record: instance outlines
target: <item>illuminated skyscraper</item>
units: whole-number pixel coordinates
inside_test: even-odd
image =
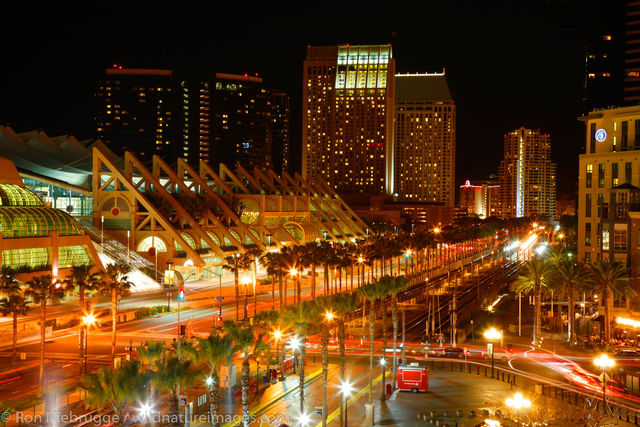
[[[367,193],[374,194],[391,193],[393,174],[393,127],[395,63],[390,45],[365,45],[361,46],[339,45],[338,46],[308,47],[303,74],[302,176],[314,175],[323,177],[327,183],[341,193]]]
[[[456,110],[443,72],[431,74],[399,74],[395,76],[395,152],[393,192],[400,201],[430,202],[440,203],[453,208],[455,201],[455,160]]]
[[[538,130],[533,130],[522,127],[504,135],[504,158],[501,162],[498,171],[500,186],[500,200],[499,215],[504,218],[515,217],[523,217],[537,214],[551,217],[555,216],[555,205],[556,187],[555,183],[556,171],[556,164],[551,161],[551,148],[550,135],[542,133]]]
[[[178,152],[177,130],[179,125],[176,121],[175,113],[177,104],[177,88],[171,70],[155,69],[129,69],[115,66],[106,70],[103,78],[98,84],[96,94],[97,106],[95,118],[98,137],[115,153],[122,154],[126,151],[131,151],[143,162],[150,164],[153,154],[158,154],[170,163],[176,160]]]
[[[215,78],[203,79],[190,78],[181,82],[182,94],[182,155],[192,166],[197,167],[201,160],[213,165],[224,163],[233,168],[237,161],[250,172],[254,166],[261,168],[270,168],[277,163],[277,171],[281,172],[284,156],[288,156],[288,144],[289,104],[287,95],[264,87],[262,77],[216,73]]]

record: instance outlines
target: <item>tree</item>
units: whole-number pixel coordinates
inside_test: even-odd
[[[99,290],[101,285],[102,273],[92,273],[93,266],[89,265],[83,265],[81,266],[73,266],[71,272],[63,281],[65,290],[70,293],[75,293],[77,287],[78,302],[80,310],[80,315],[88,312],[85,301],[86,292],[93,292]],[[79,344],[79,349],[81,360],[84,356],[84,346],[86,330],[87,326],[83,324],[80,329]]]
[[[179,410],[179,395],[181,391],[192,385],[199,374],[194,368],[191,360],[179,360],[175,354],[172,352],[163,359],[156,361],[156,373],[151,377],[151,382],[157,390],[169,392],[169,425],[173,427],[178,427],[184,424],[184,419],[181,423],[181,418]]]
[[[219,386],[220,382],[218,373],[219,369],[233,353],[233,344],[232,340],[229,336],[209,335],[206,339],[200,338],[196,338],[196,351],[194,354],[196,362],[207,365],[207,370],[202,373],[206,375],[205,382],[209,389],[210,413],[213,427],[219,426],[219,403],[220,399],[219,394]]]
[[[392,313],[393,335],[393,353],[392,382],[395,389],[397,370],[397,359],[396,355],[398,328],[398,312],[397,295],[402,292],[407,288],[409,282],[404,276],[400,276],[389,279],[387,283],[387,289],[392,298]]]
[[[374,306],[379,294],[375,284],[369,284],[359,288],[359,293],[364,302],[362,309],[368,300],[370,308],[369,315],[369,330],[370,352],[369,377],[369,403],[373,403],[373,359],[375,324],[375,313]]]
[[[18,282],[15,278],[15,271],[9,268],[3,268],[0,278],[0,292],[4,293],[6,297],[0,300],[0,312],[3,316],[12,315],[13,334],[12,345],[12,360],[16,361],[17,332],[18,330],[18,316],[25,315],[28,311],[28,307],[27,302],[22,294],[20,286]]]
[[[106,279],[103,283],[102,281],[100,289],[102,293],[111,297],[112,331],[112,361],[115,362],[116,346],[117,320],[117,308],[119,299],[128,294],[130,289],[133,284],[129,281],[127,276],[130,271],[130,267],[123,263],[116,263],[108,264],[106,270]]]
[[[321,357],[323,381],[323,414],[322,423],[323,427],[326,427],[326,422],[328,409],[327,400],[328,372],[328,352],[329,330],[329,325],[334,316],[333,309],[333,299],[325,296],[316,297],[314,301],[321,316]]]
[[[382,339],[383,337],[382,360],[386,360],[386,323],[387,311],[385,301],[390,294],[389,288],[393,278],[389,276],[383,276],[375,285],[375,290],[377,294],[377,298],[380,302],[382,322]],[[384,366],[382,368],[382,386],[381,401],[384,401],[386,397],[385,392],[386,378],[385,380],[386,370]]]
[[[53,283],[51,275],[46,274],[39,276],[35,276],[27,282],[24,292],[25,296],[30,299],[36,304],[40,304],[40,330],[41,334],[40,353],[40,361],[39,382],[41,387],[43,386],[44,372],[45,339],[46,321],[46,307],[48,302],[55,303],[64,297],[64,290],[59,283]]]
[[[293,306],[287,308],[283,315],[286,323],[292,324],[297,334],[298,343],[297,343],[300,356],[298,365],[299,369],[299,382],[300,396],[299,400],[300,406],[300,413],[304,413],[304,378],[305,368],[306,346],[306,339],[309,333],[310,325],[317,321],[318,317],[318,311],[317,307],[313,301],[302,301]]]
[[[260,392],[259,391],[260,377],[259,379],[260,369],[260,358],[266,355],[267,360],[267,364],[266,371],[270,381],[270,353],[271,347],[268,341],[267,334],[265,333],[261,333],[256,340],[254,346],[253,350],[253,354],[256,359],[256,393]]]
[[[90,408],[95,409],[99,412],[106,407],[111,408],[115,415],[113,420],[115,426],[123,426],[128,424],[126,415],[126,411],[130,404],[139,402],[144,396],[144,392],[149,378],[141,372],[140,361],[127,361],[115,370],[109,367],[102,367],[95,373],[84,375],[79,387],[86,391],[85,403]]]
[[[253,269],[254,298],[254,318],[257,312],[257,267],[258,259],[264,254],[261,250],[257,248],[252,248],[245,252],[242,256],[242,260],[241,262],[245,270],[246,269]],[[248,302],[246,288],[245,290],[245,296],[244,305],[245,319],[249,318],[248,317],[247,310]]]
[[[249,379],[250,375],[249,368],[249,359],[251,355],[251,350],[255,345],[254,335],[252,327],[247,325],[239,326],[225,322],[228,335],[232,340],[235,351],[242,351],[243,358],[241,380],[242,406],[242,418],[244,427],[249,427],[251,421],[249,411]]]
[[[357,306],[356,299],[353,295],[343,294],[339,294],[331,296],[331,305],[337,317],[338,331],[339,354],[340,358],[340,378],[342,384],[346,382],[345,374],[346,362],[346,345],[345,322],[345,316],[349,313],[354,312]],[[344,418],[344,408],[341,402],[340,410],[341,420]],[[339,395],[342,403],[343,398],[342,394]]]
[[[533,338],[533,346],[538,345],[541,337],[541,301],[543,288],[547,287],[551,269],[547,262],[543,258],[535,257],[526,262],[523,269],[524,273],[518,276],[511,287],[514,292],[522,292],[526,294],[533,292],[535,300],[534,313]]]
[[[268,252],[260,258],[260,262],[266,270],[267,274],[270,278],[271,282],[272,304],[272,310],[275,310],[275,287],[276,277],[281,278],[281,273],[279,265],[278,258],[280,254],[272,252]],[[282,296],[280,295],[280,305],[282,306],[281,302]],[[282,289],[280,285],[280,294],[281,294]],[[280,283],[281,286],[281,280]]]
[[[611,338],[611,322],[610,307],[615,297],[631,297],[637,294],[631,285],[626,266],[617,261],[611,261],[607,259],[600,259],[594,264],[589,265],[589,273],[591,277],[587,284],[594,291],[602,295],[602,300],[605,311],[605,320],[604,325],[605,339],[608,345]]]
[[[18,316],[25,315],[28,311],[28,307],[27,302],[21,293],[12,293],[0,300],[0,312],[4,316],[12,315],[12,328],[13,332],[12,345],[12,360],[15,361],[17,357],[17,352],[16,348],[17,344],[18,326]]]
[[[561,294],[567,296],[568,312],[568,326],[567,339],[570,346],[574,346],[576,332],[575,331],[575,295],[578,288],[588,281],[589,276],[588,271],[584,264],[574,262],[566,258],[558,263],[551,276],[551,283],[554,288],[558,289]]]
[[[234,273],[235,294],[236,310],[236,321],[239,321],[239,301],[240,297],[239,292],[239,272],[240,270],[239,259],[240,254],[233,254],[235,255],[230,255],[225,258],[225,264],[222,265],[222,268],[229,271]]]

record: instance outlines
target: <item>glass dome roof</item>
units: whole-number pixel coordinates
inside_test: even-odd
[[[0,184],[0,206],[43,206],[43,203],[35,193],[28,189],[15,184]]]

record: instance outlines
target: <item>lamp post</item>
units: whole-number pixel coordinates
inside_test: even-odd
[[[412,251],[411,249],[407,249],[405,253],[405,259],[406,257],[405,264],[405,276],[408,276],[408,265],[410,257],[412,253]]]
[[[610,358],[605,354],[601,354],[598,358],[594,359],[594,364],[601,369],[602,373],[602,377],[601,379],[602,383],[603,401],[603,410],[606,414],[606,388],[607,376],[606,371],[611,368],[615,365],[615,360]]]
[[[351,383],[345,382],[341,384],[340,389],[344,402],[344,427],[348,427],[348,400],[351,395],[353,388]]]
[[[104,215],[102,215],[101,218],[101,253],[104,254]]]
[[[298,280],[299,282],[298,276],[299,272],[298,271],[295,267],[292,267],[289,271],[289,275],[293,278],[294,278],[295,283],[295,287],[296,299],[294,299],[294,303],[295,302],[297,298],[297,302],[300,302],[300,298],[298,286]],[[286,305],[286,300],[285,303]]]
[[[247,287],[251,282],[252,281],[248,278],[244,278],[242,282],[244,286],[244,295],[245,293],[244,302],[244,315],[243,320],[246,322],[248,318],[248,291]]]
[[[487,349],[491,354],[491,378],[495,378],[494,371],[494,342],[502,338],[502,334],[494,328],[490,328],[490,329],[484,332],[484,337],[491,342],[487,344]]]
[[[361,271],[361,276],[359,273],[358,278],[358,285],[359,287],[364,284],[364,279],[365,281],[364,274],[364,267],[363,263],[364,261],[364,257],[360,256],[359,256],[357,260],[359,264],[359,267]]]
[[[382,377],[383,381],[382,382],[381,401],[385,401],[386,396],[385,393],[386,382],[385,379],[385,373],[386,361],[385,357],[382,357],[379,362],[381,367],[382,373]]]
[[[91,313],[87,313],[82,319],[83,326],[85,330],[84,337],[84,341],[83,345],[84,349],[83,354],[84,352],[84,364],[83,371],[86,375],[87,371],[88,347],[88,334],[90,326],[94,325],[96,320],[95,316]]]

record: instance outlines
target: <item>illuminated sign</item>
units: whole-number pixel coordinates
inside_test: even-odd
[[[595,133],[595,137],[596,141],[601,142],[605,141],[607,137],[607,134],[605,130],[601,128],[599,129],[597,129]]]

